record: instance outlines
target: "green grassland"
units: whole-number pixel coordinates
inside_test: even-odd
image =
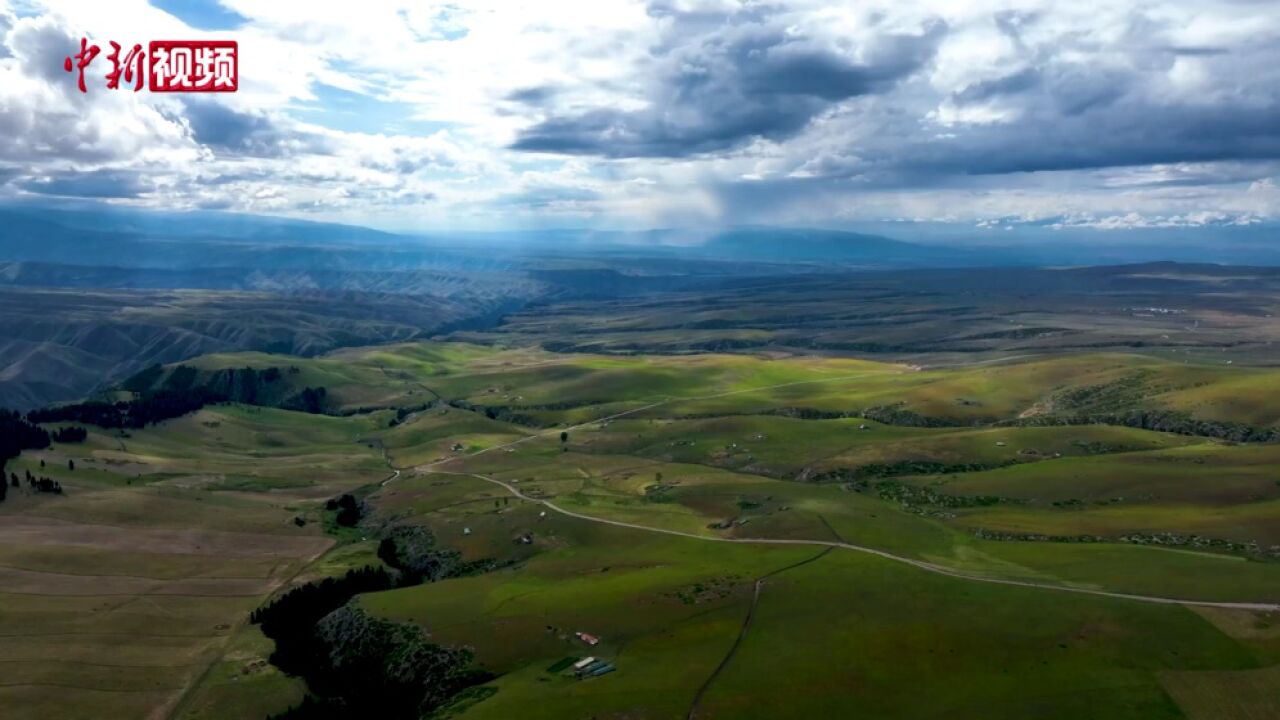
[[[1280,370],[1167,360],[1145,355],[1111,353],[1024,357],[1011,354],[972,365],[928,367],[845,358],[786,355],[723,355],[623,356],[563,355],[527,348],[490,347],[460,343],[416,343],[351,349],[316,358],[247,353],[206,356],[184,363],[204,371],[232,368],[285,368],[280,396],[309,387],[326,387],[333,412],[389,408],[415,409],[441,397],[475,406],[512,411],[542,424],[581,422],[659,402],[663,405],[644,411],[644,418],[773,413],[802,409],[827,413],[856,413],[867,409],[890,408],[949,424],[1033,421],[1069,415],[1140,410],[1174,413],[1196,419],[1270,428],[1280,423]]]
[[[798,355],[563,355],[522,347],[483,346],[460,343],[412,343],[342,350],[326,356],[303,359],[255,352],[205,356],[185,363],[206,372],[245,367],[287,369],[279,393],[326,386],[335,412],[375,407],[413,407],[442,396],[483,406],[509,408],[552,423],[585,416],[575,410],[621,408],[662,399],[683,399],[664,408],[663,414],[759,412],[799,407],[834,412],[890,406],[940,420],[966,422],[1035,417],[1053,413],[1128,409],[1134,405],[1256,426],[1274,426],[1278,371],[1133,354],[1018,355],[1014,351],[969,365],[916,365]]]
[[[1161,689],[1161,671],[1239,670],[1258,666],[1253,654],[1186,609],[962,582],[854,553],[836,552],[767,579],[751,630],[732,662],[704,697],[699,717],[841,716],[857,711],[885,717],[1027,717],[1180,717],[1178,710]],[[493,697],[470,708],[463,717],[685,716],[701,686],[732,645],[748,607],[753,579],[814,557],[818,549],[727,545],[598,526],[570,518],[540,520],[527,508],[492,509],[483,502],[453,522],[434,519],[436,531],[449,538],[463,522],[477,535],[498,534],[493,553],[524,527],[536,528],[540,550],[517,569],[366,596],[361,604],[380,615],[421,622],[439,641],[470,644],[487,667],[502,674]],[[620,671],[602,678],[579,681],[545,670],[563,656],[608,658]],[[572,637],[579,629],[602,635],[602,645],[589,649]],[[468,481],[475,493],[488,492],[475,479]]]
[[[288,585],[375,563],[377,538],[393,524],[420,524],[467,560],[497,560],[490,572],[359,597],[375,615],[422,624],[435,642],[469,646],[497,679],[455,711],[462,717],[815,717],[1202,717],[1212,699],[1240,687],[1238,718],[1265,708],[1280,657],[1278,612],[1209,610],[1068,592],[1071,588],[1200,601],[1280,603],[1280,560],[1268,551],[1280,542],[1280,445],[1064,419],[1144,410],[1266,429],[1277,425],[1273,371],[1115,354],[1068,355],[935,369],[854,359],[771,355],[563,355],[526,347],[416,343],[344,350],[312,359],[253,353],[208,356],[184,363],[202,370],[281,367],[280,397],[307,387],[326,387],[328,415],[222,404],[140,430],[92,430],[86,443],[25,452],[5,470],[51,476],[66,489],[60,496],[15,489],[0,509],[0,631],[8,645],[0,662],[25,663],[0,688],[0,701],[32,716],[75,716],[103,701],[108,678],[120,677],[106,711],[122,716],[261,717],[296,703],[304,688],[265,662],[271,643],[245,621],[248,611]],[[324,500],[357,489],[371,512],[361,527],[328,534]],[[618,671],[585,681],[546,668],[586,654],[609,658]],[[900,561],[847,549],[756,543],[754,539],[845,543],[894,555]],[[1131,542],[1135,534],[1203,538],[1207,543],[1155,545]],[[576,630],[605,638],[593,649],[575,639]],[[117,651],[104,637],[137,638],[132,647]],[[996,585],[983,579],[1029,581],[1046,587]],[[929,572],[908,562],[931,563],[960,576]]]
[[[966,428],[922,428],[893,426],[858,418],[809,420],[772,416],[737,416],[678,421],[618,420],[603,428],[590,428],[575,435],[573,450],[615,452],[675,461],[715,465],[775,477],[807,477],[842,468],[858,468],[866,465],[923,462],[945,465],[979,465],[996,466],[1072,456],[1168,448],[1192,443],[1193,439],[1129,428],[1106,426]]]
[[[317,499],[384,478],[390,473],[380,452],[359,441],[382,420],[371,416],[341,418],[223,405],[142,430],[116,431],[91,430],[87,442],[25,453],[5,469],[23,476],[26,471],[58,479],[65,491],[60,496],[12,488],[0,510],[0,575],[5,578],[0,607],[0,660],[6,671],[0,691],[5,717],[254,717],[290,706],[303,692],[297,681],[282,676],[265,661],[271,644],[243,625],[248,613],[272,593],[290,583],[334,543],[320,529]],[[310,519],[300,528],[294,517]]]
[[[1021,465],[982,472],[969,473],[945,480],[946,492],[961,494],[988,494],[1048,501],[1079,499],[1092,503],[1122,496],[1131,501],[1160,502],[1188,502],[1204,505],[1226,505],[1280,498],[1280,486],[1275,481],[1275,465],[1280,462],[1280,447],[1274,444],[1230,445],[1212,442],[1198,442],[1167,449],[1063,459],[1055,463],[1033,466]]]
[[[1170,504],[1182,509],[1143,529],[1234,537],[1224,526],[1201,521],[1216,509],[1261,519],[1240,537],[1265,543],[1276,523],[1273,445],[1243,445],[1107,425],[1052,427],[902,427],[856,418],[809,420],[756,413],[784,406],[848,410],[885,403],[958,421],[1033,414],[1068,387],[1106,386],[1142,374],[1142,388],[1224,383],[1222,370],[1176,366],[1147,358],[1107,356],[1035,362],[996,369],[912,372],[885,366],[864,377],[780,388],[771,386],[868,372],[855,366],[823,374],[807,359],[760,380],[737,358],[732,373],[705,372],[694,391],[650,369],[669,358],[643,360],[649,396],[634,395],[615,376],[619,358],[601,364],[602,376],[584,381],[579,367],[526,377],[452,385],[475,407],[580,402],[575,408],[537,408],[535,416],[552,430],[511,448],[436,465],[443,471],[483,473],[572,512],[708,537],[840,539],[946,565],[976,575],[1206,600],[1274,598],[1280,579],[1276,563],[1226,553],[1133,545],[989,541],[971,535],[972,521],[997,513],[1083,514],[1053,506],[1054,500],[1127,498],[1102,508],[1117,513]],[[1182,610],[932,577],[902,566],[839,552],[767,583],[752,634],[700,702],[699,716],[750,717],[837,715],[874,708],[873,716],[1024,717],[1179,717],[1198,701],[1168,689],[1171,676],[1197,690],[1217,673],[1257,673],[1263,658]],[[571,530],[574,519],[544,517],[501,500],[502,489],[462,476],[436,473],[405,480],[382,491],[387,513],[426,525],[471,556],[519,556],[519,569],[368,596],[362,602],[376,612],[421,623],[442,641],[468,643],[500,677],[490,698],[466,707],[463,717],[618,715],[682,716],[741,626],[725,617],[731,606],[740,619],[749,601],[742,579],[768,572],[753,562],[779,549],[752,545],[750,568],[737,565],[742,548],[681,538],[646,539],[622,529]],[[1009,465],[995,469],[900,478],[958,496],[992,494],[1010,498],[1007,505],[922,515],[842,484],[805,482],[823,471],[902,462]],[[579,682],[547,671],[559,657],[603,653],[621,665],[619,673]],[[691,618],[640,607],[688,587],[718,587],[727,586]],[[623,418],[574,430],[561,446],[554,428],[672,397],[690,397]],[[602,533],[618,535],[626,574],[598,556]],[[609,627],[604,651],[574,645],[573,628],[600,632]],[[459,427],[492,434],[488,420],[474,414]],[[643,561],[651,542],[664,547],[665,563]],[[1266,418],[1209,413],[1214,419],[1265,424]],[[527,530],[538,537],[534,551],[511,543]],[[815,553],[809,548],[775,563],[779,568]],[[513,426],[511,441],[533,431]],[[422,437],[439,443],[434,426]],[[396,429],[407,437],[416,421]]]
[[[1034,593],[981,586],[954,586],[954,581],[886,566],[880,561],[835,553],[821,561],[783,574],[760,602],[753,634],[705,699],[705,715],[726,717],[845,716],[864,713],[876,717],[1177,717],[1179,712],[1160,689],[1155,671],[1173,667],[1189,671],[1253,665],[1250,655],[1184,610],[1102,602],[1070,596],[1042,597]],[[789,643],[796,635],[812,639],[811,643]],[[770,692],[751,691],[767,684]]]

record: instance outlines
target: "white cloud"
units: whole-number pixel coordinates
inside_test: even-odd
[[[0,165],[8,193],[74,192],[77,173],[100,184],[136,176],[122,202],[296,214],[408,228],[574,223],[621,225],[776,222],[802,224],[904,216],[969,221],[1015,217],[1092,217],[1095,223],[1223,222],[1280,215],[1276,184],[1280,131],[1265,126],[1280,117],[1280,4],[1133,0],[1102,4],[1028,0],[871,0],[842,3],[796,0],[775,6],[726,2],[605,0],[557,2],[363,0],[354,12],[350,3],[224,1],[248,22],[230,32],[202,32],[141,0],[50,0],[20,19],[0,2]],[[99,84],[82,96],[56,63],[82,34],[99,43],[230,36],[241,42],[241,91],[212,99],[216,113],[173,96],[108,91]],[[770,88],[760,112],[783,112],[800,102],[777,77],[752,75],[776,47],[802,52],[839,82],[841,65],[864,69],[902,54],[901,38],[934,32],[928,52],[859,93],[809,87],[810,104],[780,129],[741,132],[681,153],[681,129],[732,125],[734,108],[701,108],[697,73],[737,72],[733,93]],[[606,111],[640,117],[666,134],[647,153],[521,152],[510,147],[533,128]],[[355,93],[345,108],[334,93]],[[89,73],[102,73],[103,55]]]

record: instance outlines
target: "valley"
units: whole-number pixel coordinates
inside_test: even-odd
[[[253,404],[217,404],[144,428],[90,429],[86,441],[22,453],[5,471],[51,475],[65,488],[61,495],[12,490],[3,506],[9,662],[23,668],[3,689],[7,704],[73,717],[108,697],[121,714],[187,718],[268,715],[300,702],[308,686],[270,663],[273,643],[247,613],[290,588],[368,565],[398,575],[381,545],[414,529],[465,570],[353,597],[357,617],[420,629],[433,645],[468,649],[487,678],[433,709],[459,717],[653,716],[772,717],[783,710],[835,715],[870,708],[897,716],[1010,717],[1260,717],[1274,709],[1270,681],[1280,657],[1280,496],[1273,370],[1121,354],[1040,356],[934,369],[903,363],[806,356],[557,354],[531,347],[417,342],[337,351],[309,358],[253,353],[206,355],[128,381],[138,394],[225,381],[227,371],[253,368],[262,385]],[[615,670],[586,680],[550,667],[588,656],[605,659]],[[324,386],[322,413],[277,409],[289,396]],[[342,525],[325,503],[347,492],[359,500],[359,522]],[[108,639],[137,636],[126,657]],[[574,636],[582,631],[601,639],[592,647]],[[1225,692],[1238,707],[1215,705]]]
[[[240,0],[0,0],[0,720],[1280,720],[1280,2],[1241,0],[1058,2],[607,0],[603,2],[257,3]]]

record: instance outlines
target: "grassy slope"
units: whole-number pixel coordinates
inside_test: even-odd
[[[292,388],[325,385],[338,408],[412,407],[440,395],[483,405],[523,408],[549,422],[587,419],[655,400],[678,400],[645,416],[676,416],[701,413],[753,413],[787,407],[845,411],[892,405],[930,417],[966,422],[1016,418],[1057,409],[1051,401],[1066,390],[1106,386],[1143,407],[1188,413],[1199,418],[1273,427],[1280,421],[1280,371],[1177,362],[1129,354],[1080,354],[963,367],[917,370],[905,365],[842,358],[790,357],[781,360],[751,355],[608,356],[555,354],[526,348],[498,349],[461,343],[414,343],[342,350],[323,357],[305,359],[259,353],[211,355],[186,362],[200,368],[295,366],[300,372],[285,377]],[[573,406],[555,411],[544,406],[562,404]],[[1078,409],[1115,410],[1094,405]]]
[[[12,717],[138,717],[180,709],[182,717],[258,716],[285,707],[301,693],[296,683],[264,663],[271,647],[252,629],[239,629],[248,612],[330,544],[314,521],[300,528],[291,521],[296,514],[313,516],[316,499],[384,477],[388,472],[378,451],[357,441],[374,427],[373,417],[333,418],[254,408],[220,407],[125,435],[94,430],[86,443],[25,453],[7,469],[56,477],[66,490],[61,497],[13,489],[0,509],[0,573],[6,577],[0,620],[6,681],[0,685],[0,699]],[[200,677],[207,680],[201,691],[179,707],[174,705]]]
[[[852,360],[731,356],[593,357],[453,344],[417,344],[345,351],[314,360],[262,355],[213,356],[194,361],[204,368],[297,365],[296,387],[325,385],[339,407],[416,407],[438,395],[535,414],[550,424],[588,420],[667,397],[685,398],[606,425],[573,430],[563,448],[554,429],[545,437],[450,464],[444,470],[492,473],[576,512],[705,535],[846,540],[978,573],[1188,598],[1263,600],[1280,587],[1280,565],[1223,555],[1113,544],[1085,545],[982,541],[970,535],[972,526],[1046,532],[1179,531],[1265,541],[1278,515],[1272,450],[1114,427],[990,428],[906,428],[852,419],[816,421],[757,415],[689,419],[691,413],[754,413],[788,406],[846,410],[897,403],[914,412],[965,422],[1034,412],[1069,388],[1139,381],[1146,399],[1216,419],[1263,424],[1273,419],[1230,403],[1187,399],[1248,389],[1265,399],[1273,387],[1229,368],[1186,366],[1120,355],[1060,358],[996,367],[924,371]],[[453,407],[416,411],[391,428],[392,411],[333,418],[255,408],[219,407],[122,437],[95,432],[87,445],[26,454],[11,466],[55,476],[70,490],[65,497],[12,495],[2,514],[76,526],[61,537],[23,535],[0,551],[0,564],[21,571],[87,573],[87,584],[115,574],[186,583],[258,577],[263,590],[228,598],[192,598],[151,592],[122,603],[82,594],[7,596],[0,627],[73,633],[83,656],[97,663],[107,650],[89,645],[91,627],[139,636],[200,631],[161,654],[173,672],[138,675],[130,709],[165,703],[202,668],[213,667],[182,707],[184,717],[243,715],[280,707],[297,697],[298,685],[256,664],[266,651],[261,638],[235,624],[271,587],[301,569],[302,548],[264,558],[213,532],[316,539],[317,522],[300,529],[289,521],[337,492],[386,477],[388,461],[401,469],[526,438],[534,431]],[[1059,702],[1064,716],[1109,712],[1114,717],[1176,715],[1168,677],[1196,689],[1199,671],[1242,671],[1280,660],[1185,610],[953,580],[842,551],[768,581],[749,642],[706,697],[706,713],[723,716],[791,709],[841,714],[846,700],[901,716],[976,715],[980,707],[1011,717],[1045,714]],[[678,717],[736,636],[756,577],[814,555],[815,549],[725,545],[606,528],[549,514],[475,478],[408,473],[373,497],[382,517],[422,523],[469,558],[506,557],[525,564],[491,574],[364,598],[378,613],[421,621],[442,641],[472,644],[489,667],[504,672],[497,694],[466,712],[476,717],[634,712]],[[839,483],[789,482],[799,474],[891,462],[998,463],[1025,460],[1007,469],[901,479],[954,495],[999,494],[1025,503],[917,514]],[[85,672],[80,689],[52,698],[39,677],[66,676],[66,656],[28,667],[6,697],[51,712],[95,703],[96,677]],[[546,665],[582,650],[568,633],[577,628],[602,633],[620,672],[587,683],[543,676]],[[372,544],[347,544],[303,572],[313,577],[371,560]],[[120,529],[109,547],[68,541],[101,526]],[[1080,510],[1052,506],[1063,499],[1107,500]],[[825,696],[827,707],[773,704]],[[194,528],[197,537],[155,535],[171,528]],[[53,580],[14,575],[33,588]],[[89,615],[96,602],[115,608],[106,615]],[[532,530],[533,546],[513,541]],[[1060,695],[1039,693],[1056,681]]]
[[[858,711],[881,717],[1080,717],[1178,717],[1158,682],[1161,670],[1244,669],[1255,664],[1249,653],[1188,610],[969,583],[930,575],[882,560],[845,552],[767,580],[756,621],[737,657],[708,693],[703,710],[707,717],[839,716]],[[752,579],[815,555],[815,549],[726,546],[591,525],[570,519],[539,530],[547,548],[520,569],[366,596],[361,603],[378,614],[422,622],[439,641],[468,643],[487,667],[506,674],[494,683],[498,694],[472,708],[464,717],[553,717],[627,714],[660,717],[684,716],[696,690],[731,646],[747,607]],[[607,658],[620,668],[616,674],[581,682],[545,672],[559,657],[590,655]],[[602,645],[588,649],[572,638],[577,629],[604,636]],[[699,586],[718,590],[689,603],[678,598]],[[467,519],[475,534],[504,529]],[[520,522],[518,509],[504,511],[511,526]]]

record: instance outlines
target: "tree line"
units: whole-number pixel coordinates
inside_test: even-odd
[[[54,431],[52,438],[55,442],[62,443],[79,443],[87,440],[87,432],[86,428],[77,426],[69,426]]]
[[[76,422],[111,429],[137,429],[166,420],[183,416],[211,405],[232,402],[256,405],[276,405],[282,408],[317,414],[324,412],[327,392],[324,387],[308,387],[275,403],[270,401],[281,394],[271,388],[283,378],[283,370],[275,367],[258,370],[250,367],[224,369],[212,372],[203,384],[195,385],[199,371],[189,366],[177,366],[158,389],[151,389],[158,379],[159,371],[151,367],[125,381],[122,387],[134,390],[136,398],[113,402],[93,401],[50,407],[29,412],[26,419],[31,423]],[[75,442],[70,436],[65,442]]]
[[[75,422],[113,429],[136,429],[165,420],[179,417],[198,410],[207,405],[226,401],[228,397],[202,387],[185,390],[164,390],[146,393],[136,399],[113,402],[93,401],[34,410],[27,414],[27,419],[32,423]]]
[[[4,482],[4,468],[9,460],[17,457],[25,449],[43,449],[50,445],[49,432],[23,418],[18,412],[0,409],[0,501],[6,497],[9,485]],[[17,478],[15,474],[11,478],[13,487],[18,487]]]
[[[33,475],[30,470],[25,470],[25,478],[31,491],[58,494],[62,494],[63,490],[59,482],[48,477]],[[19,479],[16,472],[11,472],[9,478],[11,487],[16,488],[21,486]],[[74,464],[69,460],[71,470],[74,469]],[[0,492],[0,500],[4,497],[3,492]]]
[[[1023,426],[1066,425],[1114,425],[1191,436],[1207,437],[1247,443],[1280,441],[1280,429],[1254,426],[1230,421],[1197,419],[1184,412],[1153,410],[1133,410],[1125,412],[1093,413],[1037,417],[1022,419],[1007,424]]]
[[[498,565],[492,560],[464,562],[458,552],[440,547],[428,529],[415,526],[393,527],[379,543],[378,555],[387,567],[365,567],[299,586],[251,613],[250,620],[276,643],[270,661],[284,672],[304,678],[310,691],[302,703],[277,716],[273,720],[327,720],[341,718],[419,718],[437,709],[462,690],[488,681],[493,676],[477,667],[470,651],[431,644],[418,627],[370,617],[350,601],[357,595],[486,571]],[[331,501],[335,508],[360,507],[354,497],[346,494]]]
[[[408,578],[381,568],[366,567],[348,571],[345,575],[301,585],[251,614],[250,621],[260,625],[264,634],[275,641],[276,648],[269,661],[284,672],[304,679],[310,691],[301,704],[275,716],[271,720],[317,720],[366,718],[415,719],[431,713],[462,689],[488,681],[493,676],[476,667],[470,651],[431,644],[418,627],[371,617],[350,602],[358,594],[395,588]]]

